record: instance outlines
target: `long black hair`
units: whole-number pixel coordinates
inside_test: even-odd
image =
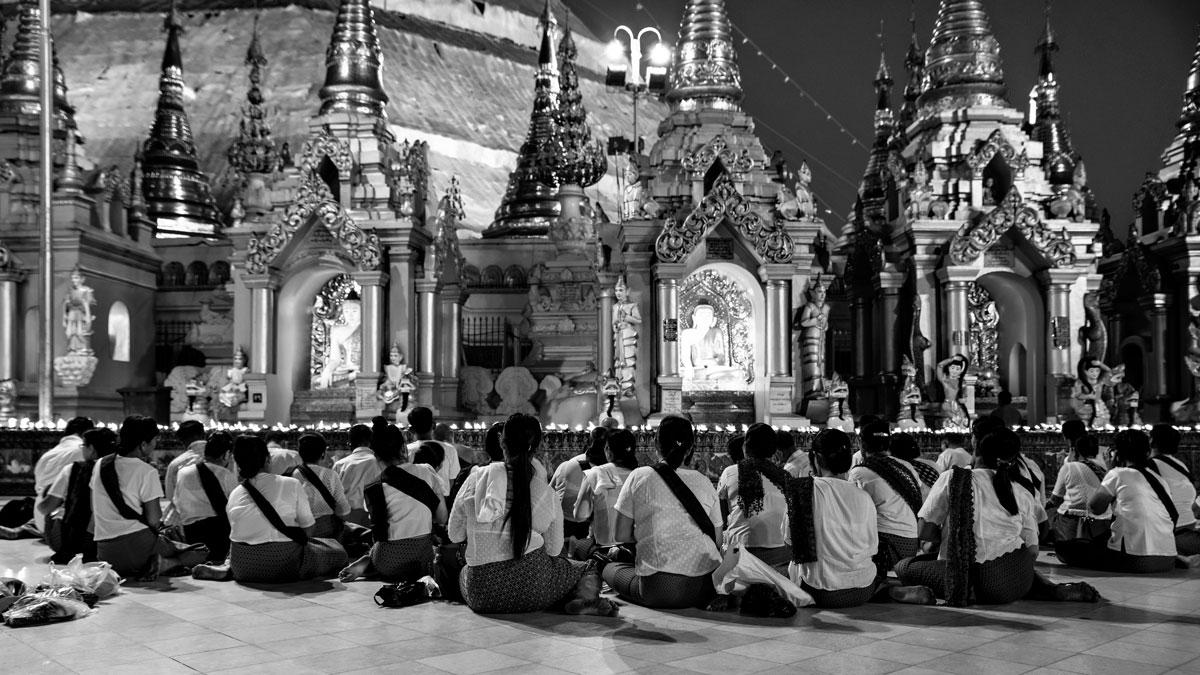
[[[492,462],[500,462],[505,460],[503,446],[501,442],[501,438],[503,434],[504,426],[504,422],[494,422],[488,429],[485,435],[484,444],[484,450]]]
[[[625,429],[618,429],[609,433],[606,446],[609,460],[616,466],[633,470],[639,466],[639,460],[637,456],[636,439],[633,433]]]
[[[610,434],[610,430],[602,426],[592,428],[590,435],[590,444],[585,456],[588,462],[592,466],[601,466],[607,462],[607,457],[605,453],[605,447]]]
[[[993,486],[1000,504],[1012,515],[1018,515],[1018,508],[1012,484],[1021,480],[1019,465],[1020,437],[1010,429],[1004,428],[995,431],[981,440],[978,453],[983,468],[994,469]]]
[[[662,459],[672,470],[677,470],[686,463],[690,462],[694,452],[695,433],[691,421],[681,415],[671,414],[664,417],[660,423],[657,436],[658,444]]]
[[[529,541],[532,525],[531,481],[534,476],[533,457],[541,442],[542,430],[540,422],[534,416],[518,413],[510,416],[504,424],[503,433],[505,460],[510,478],[511,498],[506,519],[510,526],[513,559],[522,559]]]

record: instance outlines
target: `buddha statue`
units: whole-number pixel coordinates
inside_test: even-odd
[[[336,384],[345,384],[353,381],[361,367],[361,358],[358,339],[361,328],[361,304],[356,294],[352,294],[343,301],[340,321],[330,323],[328,327],[328,350],[317,388],[322,389],[332,387]]]
[[[724,383],[731,384],[746,384],[746,374],[739,368],[731,364],[729,352],[728,339],[724,329],[716,323],[714,307],[706,301],[702,300],[696,306],[692,314],[692,326],[680,332],[680,352],[681,368],[684,380],[714,384]]]

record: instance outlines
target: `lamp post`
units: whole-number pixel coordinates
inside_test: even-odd
[[[645,27],[636,32],[624,24],[615,29],[614,38],[607,48],[607,54],[611,63],[607,70],[606,86],[622,88],[631,93],[633,98],[633,137],[630,154],[635,156],[642,151],[638,129],[638,98],[644,94],[658,95],[665,92],[667,83],[667,68],[671,59],[671,49],[663,42],[661,34],[656,27]],[[642,41],[648,34],[654,38],[648,53],[649,60],[643,71],[643,58]],[[622,37],[628,38],[628,47],[622,42]]]

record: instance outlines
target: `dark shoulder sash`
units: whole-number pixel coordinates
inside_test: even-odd
[[[336,513],[337,507],[336,499],[329,489],[314,470],[306,464],[301,464],[289,468],[284,475],[293,476],[298,471],[305,479],[305,480],[315,488],[332,511]]]
[[[1176,457],[1165,455],[1161,455],[1151,459],[1151,466],[1153,467],[1155,462],[1161,461],[1170,466],[1185,476],[1189,483],[1195,483],[1192,474],[1183,462]]]
[[[397,466],[389,466],[382,472],[381,481],[425,505],[432,513],[436,513],[438,508],[443,502],[442,498],[425,481]]]
[[[370,484],[364,488],[364,499],[371,525],[371,529],[374,541],[380,543],[389,541],[389,514],[382,482],[377,481]]]
[[[124,518],[136,521],[150,527],[145,515],[136,511],[127,504],[121,491],[115,461],[118,455],[113,454],[107,456],[100,461],[99,477],[107,495],[120,515]]]
[[[92,517],[90,480],[95,461],[76,461],[72,464],[65,501],[64,514],[64,523],[70,522],[86,528]]]
[[[815,479],[810,475],[790,481],[787,497],[793,561],[797,563],[811,563],[817,561],[817,555],[815,533],[814,494]]]
[[[218,478],[205,462],[201,461],[195,465],[201,485],[210,504],[216,513],[216,517],[227,520],[226,508],[227,504],[227,498]]]
[[[1145,468],[1137,467],[1137,470],[1143,475],[1165,507],[1169,515],[1174,526],[1178,522],[1179,514],[1169,494],[1158,478],[1150,471]]]
[[[707,536],[720,548],[716,538],[715,527],[697,498],[691,490],[678,475],[674,469],[665,463],[660,463],[653,468],[666,484],[701,531]]]
[[[919,513],[922,506],[922,500],[919,485],[913,475],[900,460],[887,456],[874,456],[865,458],[860,466],[875,473],[888,484],[890,488],[900,496],[915,514]]]
[[[1079,461],[1090,469],[1096,477],[1102,481],[1107,473],[1106,469],[1094,461],[1088,458],[1083,458]]]
[[[278,531],[296,543],[302,546],[307,545],[308,537],[303,528],[285,525],[276,510],[260,491],[248,480],[243,480],[241,484],[250,496],[269,523]]]

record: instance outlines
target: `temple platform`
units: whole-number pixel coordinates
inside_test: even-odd
[[[655,611],[625,603],[618,618],[574,617],[551,613],[480,617],[464,606],[438,602],[400,609],[378,609],[370,598],[380,583],[323,581],[272,587],[196,581],[186,577],[151,584],[130,584],[88,617],[64,624],[18,629],[0,628],[1,671],[31,675],[179,675],[197,673],[228,675],[281,675],[401,673],[408,675],[476,674],[551,675],[636,672],[655,675],[856,674],[1147,675],[1200,673],[1200,572],[1117,577],[1063,568],[1046,553],[1038,567],[1060,581],[1085,579],[1099,588],[1108,601],[1100,604],[1020,602],[1003,607],[935,608],[877,604],[846,610],[802,609],[789,620],[754,619],[699,611]],[[49,551],[41,543],[0,540],[0,568],[43,565]]]

